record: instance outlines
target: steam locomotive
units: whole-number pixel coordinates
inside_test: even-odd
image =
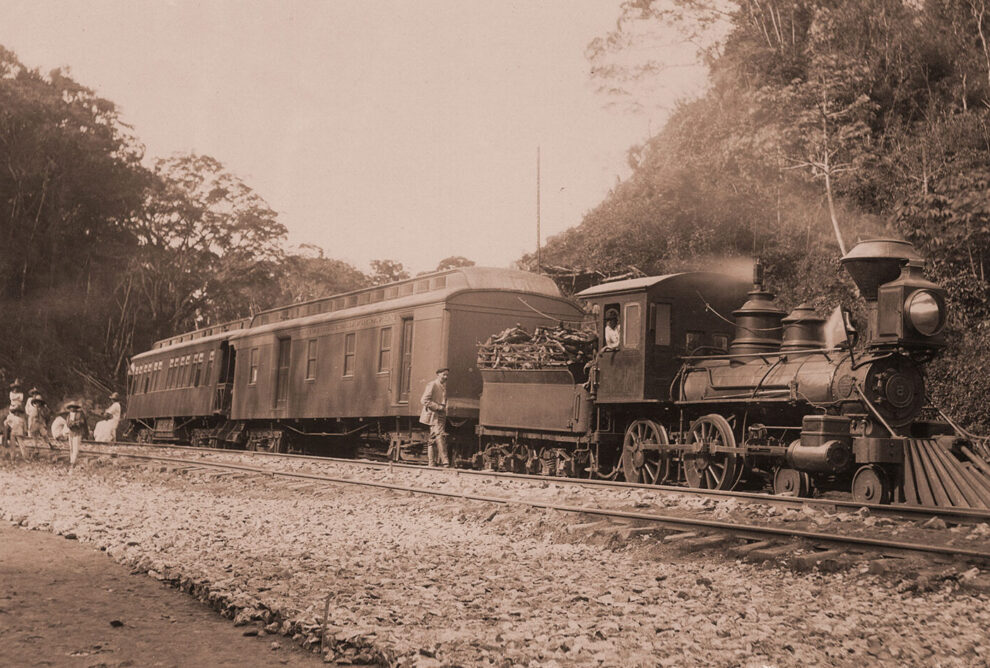
[[[695,272],[628,280],[594,286],[576,295],[598,319],[599,335],[604,333],[601,313],[620,312],[622,339],[619,350],[602,352],[583,383],[571,369],[484,369],[479,431],[487,459],[516,470],[571,473],[621,471],[626,480],[660,484],[681,481],[691,486],[727,490],[738,487],[744,478],[769,481],[775,492],[804,496],[816,489],[845,489],[862,502],[940,502],[932,496],[935,484],[969,485],[972,499],[949,504],[986,506],[985,481],[948,454],[957,444],[951,425],[918,420],[926,401],[923,365],[942,347],[946,313],[945,291],[922,276],[922,260],[907,241],[876,240],[859,243],[841,260],[867,304],[868,320],[863,345],[856,347],[849,317],[835,318],[831,327],[805,303],[787,314],[776,306],[757,265],[752,288],[721,274]]]
[[[128,388],[128,415],[139,440],[283,451],[294,449],[345,455],[366,444],[379,444],[395,460],[421,456],[427,431],[418,421],[420,395],[437,368],[449,367],[447,411],[454,461],[460,465],[556,475],[617,477],[656,484],[677,482],[722,490],[763,481],[779,493],[806,495],[817,489],[845,489],[860,501],[990,506],[990,491],[951,452],[959,446],[950,425],[919,420],[926,401],[923,366],[940,348],[946,319],[945,291],[921,276],[921,259],[907,242],[893,240],[861,242],[841,260],[869,307],[863,345],[854,345],[852,327],[840,317],[837,337],[808,304],[786,314],[776,306],[758,269],[752,284],[715,272],[691,272],[618,281],[590,287],[568,300],[548,277],[519,271],[466,267],[266,311],[247,318],[164,339],[131,360]],[[620,314],[621,345],[598,353],[591,365],[488,369],[478,363],[477,346],[491,334],[512,326],[529,327],[585,321],[604,339],[605,313]],[[968,490],[962,503],[947,494]]]

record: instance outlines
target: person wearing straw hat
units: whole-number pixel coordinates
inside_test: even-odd
[[[58,413],[52,422],[50,428],[51,437],[56,441],[68,442],[71,433],[66,419],[67,413],[63,407],[63,410]]]
[[[23,408],[25,399],[22,382],[18,377],[10,384],[9,403],[11,409],[18,408]]]
[[[47,437],[47,428],[46,428],[49,410],[46,403],[43,398],[42,393],[36,388],[32,388],[28,393],[24,408],[27,419],[27,433],[29,437]]]
[[[19,449],[21,456],[27,460],[26,444],[27,424],[26,416],[23,407],[18,406],[11,408],[3,422],[4,432],[4,441],[11,449],[15,446]]]
[[[107,409],[105,413],[105,418],[97,423],[94,428],[94,440],[102,442],[111,442],[116,440],[116,433],[121,417],[122,411],[118,392],[112,392],[109,398],[112,403]]]
[[[80,403],[76,400],[72,400],[65,405],[66,413],[66,421],[69,431],[70,459],[70,468],[74,468],[82,441],[88,433],[88,424],[86,420],[85,414]]]

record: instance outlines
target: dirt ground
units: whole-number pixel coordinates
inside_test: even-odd
[[[0,666],[83,666],[87,667],[152,666],[304,666],[323,665],[318,655],[305,652],[290,640],[275,636],[245,637],[245,627],[237,627],[197,601],[142,574],[131,575],[128,570],[92,547],[44,532],[22,530],[2,522],[0,534]]]
[[[139,605],[124,610],[111,598],[109,611],[66,607],[90,587],[85,571],[74,590],[57,594],[50,582],[73,570],[52,555],[25,557],[27,573],[49,571],[33,591],[18,591],[18,604],[0,598],[0,606],[10,611],[39,597],[50,608],[12,633],[21,649],[28,634],[62,665],[153,664],[154,644],[128,655],[105,654],[66,664],[72,652],[106,645],[124,651],[111,633],[135,627],[135,638],[191,646],[201,638],[205,647],[249,648],[229,663],[258,666],[270,643],[318,647],[323,635],[328,659],[340,662],[377,661],[407,668],[454,666],[543,667],[710,666],[722,668],[802,668],[806,666],[933,666],[965,668],[990,665],[990,606],[985,592],[962,586],[969,565],[886,572],[872,571],[872,562],[843,570],[790,570],[786,558],[757,564],[728,554],[685,551],[649,533],[621,537],[558,512],[341,485],[299,483],[206,470],[168,471],[164,465],[131,466],[110,458],[87,461],[71,475],[45,461],[0,463],[0,521],[36,530],[39,535],[76,536],[82,548],[96,544],[129,573],[101,587],[125,592],[138,578],[161,596],[158,581],[169,582],[245,625],[265,625],[265,640],[239,637],[245,628],[208,615],[220,624],[216,632],[181,631],[162,615],[177,615],[174,603],[152,612]],[[68,644],[49,623],[66,608],[72,611],[65,624],[93,625],[90,632]],[[383,469],[368,478],[422,488],[436,477],[426,471],[398,475]],[[175,665],[220,665],[224,658],[165,658]],[[488,483],[492,497],[512,493],[504,482]],[[78,547],[77,541],[48,537],[43,545]],[[0,657],[0,667],[34,654]],[[455,483],[444,479],[433,484],[455,490]],[[114,618],[125,622],[119,630],[108,626]]]

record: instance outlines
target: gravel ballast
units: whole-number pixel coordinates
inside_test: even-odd
[[[645,535],[625,540],[563,531],[563,527],[578,520],[558,513],[347,486],[316,486],[294,490],[291,484],[220,474],[189,473],[180,476],[106,463],[90,464],[72,473],[44,462],[0,464],[0,517],[29,528],[47,530],[96,544],[114,559],[200,597],[242,625],[257,625],[261,633],[284,634],[315,648],[338,660],[427,666],[452,665],[711,665],[715,666],[908,665],[972,666],[990,663],[990,607],[985,594],[960,589],[954,578],[917,583],[871,575],[863,569],[831,574],[801,573],[709,555],[683,555]]]

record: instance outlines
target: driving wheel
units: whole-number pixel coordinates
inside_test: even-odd
[[[742,470],[740,457],[732,452],[719,452],[717,448],[736,448],[736,442],[731,426],[725,418],[714,413],[700,418],[693,423],[689,435],[689,442],[699,445],[697,452],[684,453],[684,470],[687,483],[692,487],[709,489],[732,490],[740,480]]]
[[[622,455],[622,469],[627,482],[654,484],[661,484],[668,481],[672,469],[670,453],[662,449],[670,442],[665,428],[655,421],[643,419],[632,422],[625,432]]]

